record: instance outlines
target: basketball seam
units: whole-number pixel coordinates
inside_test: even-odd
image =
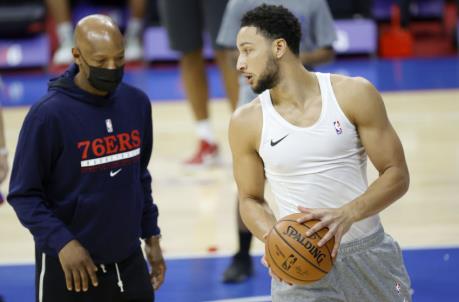
[[[329,254],[330,258],[332,258],[331,255],[331,254],[330,250],[326,244],[324,246],[327,250]],[[281,221],[286,221],[295,222],[299,223],[295,220],[285,219],[286,220],[282,219]],[[320,233],[316,232],[314,233],[321,239],[323,238],[318,234]],[[311,228],[304,224],[300,224],[302,225],[309,229],[311,229]]]
[[[284,239],[276,228],[274,228],[275,231],[284,242],[292,249],[302,258],[316,268],[322,272],[326,274],[329,273],[323,270],[319,267],[318,267],[313,263],[306,258],[291,245]]]
[[[277,268],[288,276],[303,283],[306,282],[313,282],[318,280],[320,279],[309,279],[305,280],[303,279],[299,279],[293,276],[287,272],[284,271],[276,262],[274,258],[271,253],[271,251],[268,247],[267,251],[268,250],[269,257],[271,258],[272,262]],[[268,241],[269,243],[269,239],[268,237]],[[281,236],[278,237],[282,238]],[[298,252],[295,253],[299,254]]]

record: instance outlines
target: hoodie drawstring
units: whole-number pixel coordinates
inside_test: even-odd
[[[118,281],[117,285],[120,287],[120,291],[123,292],[124,292],[123,282],[122,282],[119,270],[118,264],[116,262],[115,264],[116,271],[117,273]]]
[[[115,267],[117,275],[118,282],[117,283],[118,287],[119,287],[121,292],[124,292],[124,285],[121,279],[119,268],[117,263],[115,263]],[[102,270],[103,273],[107,273],[107,272],[106,268],[104,264],[100,264],[100,266]]]
[[[100,264],[100,266],[102,270],[103,273],[107,273],[106,269],[104,264]]]

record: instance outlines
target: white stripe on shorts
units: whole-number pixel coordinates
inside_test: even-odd
[[[39,302],[42,302],[43,300],[43,284],[46,267],[45,262],[46,264],[46,256],[43,252],[42,257],[42,263],[40,275],[39,284]]]

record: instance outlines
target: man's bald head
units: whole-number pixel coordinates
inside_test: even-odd
[[[80,20],[75,29],[75,44],[77,48],[89,51],[97,51],[107,47],[113,47],[124,48],[123,41],[123,37],[118,27],[110,17],[103,15],[99,15],[90,15]]]

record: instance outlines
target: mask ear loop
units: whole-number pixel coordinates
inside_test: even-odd
[[[81,50],[79,48],[75,48],[78,50],[80,56],[84,63],[88,66],[90,66],[87,61],[82,54]]]

